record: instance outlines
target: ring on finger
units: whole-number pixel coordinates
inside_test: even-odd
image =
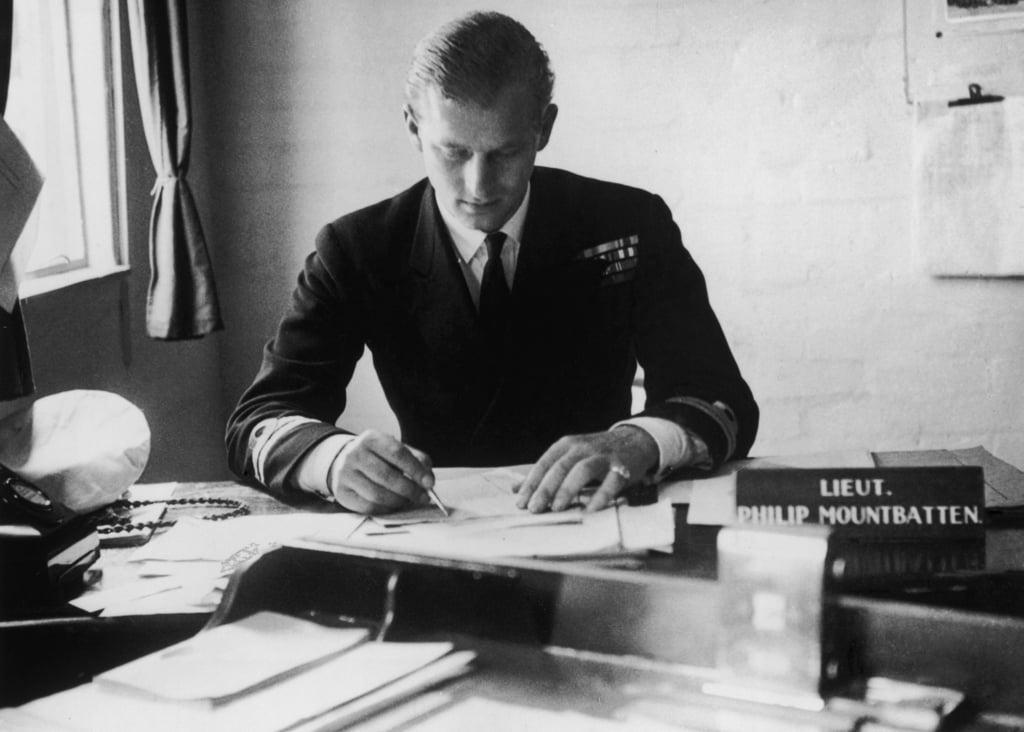
[[[609,467],[609,472],[613,473],[621,477],[625,481],[629,481],[631,477],[631,474],[628,468],[623,465],[618,464],[614,464]]]

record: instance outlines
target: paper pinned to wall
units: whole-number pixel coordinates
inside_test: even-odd
[[[1024,98],[1013,97],[1000,102],[949,107],[946,103],[922,103],[915,106],[914,148],[914,237],[928,272],[938,276],[1024,276]]]

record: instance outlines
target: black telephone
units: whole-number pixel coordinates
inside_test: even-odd
[[[0,463],[0,617],[22,616],[69,599],[82,589],[86,571],[99,557],[99,540],[91,520],[75,513]]]

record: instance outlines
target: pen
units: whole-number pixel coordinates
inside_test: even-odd
[[[449,511],[442,502],[433,487],[427,487],[426,490],[432,502],[438,507],[445,517],[450,517],[450,513]]]
[[[428,486],[421,482],[419,483],[424,489],[431,500],[447,519],[450,515],[450,511],[443,503],[432,485]],[[420,482],[413,479],[407,474],[405,476],[416,482]]]

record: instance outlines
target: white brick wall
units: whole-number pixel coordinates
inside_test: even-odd
[[[985,446],[1003,458],[1024,466],[1024,402],[1019,375],[1024,365],[1024,281],[936,280],[925,275],[910,239],[911,110],[904,97],[902,3],[892,0],[634,0],[630,2],[567,0],[496,1],[488,4],[519,17],[548,48],[557,72],[556,98],[562,110],[550,146],[539,162],[642,186],[660,193],[674,210],[686,242],[707,275],[713,302],[764,413],[755,453],[764,454],[851,448],[887,449]],[[477,2],[222,0],[189,8],[201,21],[201,56],[216,59],[195,143],[215,160],[205,214],[212,219],[229,327],[225,350],[228,402],[247,382],[317,227],[335,215],[389,194],[422,175],[401,128],[401,84],[412,43],[427,30]],[[391,424],[370,381],[357,382],[355,420]]]

